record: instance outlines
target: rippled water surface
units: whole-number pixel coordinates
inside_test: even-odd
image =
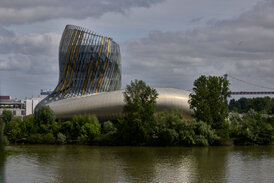
[[[0,182],[24,182],[28,183],[31,182],[81,182],[274,182],[274,146],[236,147],[110,147],[76,146],[22,145],[24,146],[7,146],[8,156],[4,158],[0,158]]]

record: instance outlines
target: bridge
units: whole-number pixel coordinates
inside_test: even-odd
[[[269,90],[267,91],[233,91],[232,90],[231,95],[274,95],[274,88],[264,86],[260,85],[245,81],[236,77],[231,75],[225,74],[224,77],[226,79],[230,78],[229,79],[237,81],[241,83],[244,83],[251,86],[266,90]]]

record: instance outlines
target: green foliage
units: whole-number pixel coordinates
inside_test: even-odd
[[[261,145],[264,144],[270,144],[272,139],[273,132],[273,128],[271,124],[267,122],[267,120],[263,118],[260,114],[251,109],[248,113],[243,115],[243,117],[240,117],[234,114],[231,118],[231,125],[230,129],[231,135],[235,139],[235,143],[238,144],[246,144],[244,145],[257,144]]]
[[[72,123],[71,136],[73,140],[79,139],[82,143],[87,143],[91,142],[94,137],[100,134],[101,127],[99,122],[97,118],[93,115],[77,115],[73,117]]]
[[[52,135],[54,134],[49,133],[47,134],[31,134],[31,135],[27,137],[27,142],[33,144],[55,144],[56,142],[56,138]]]
[[[81,137],[80,135],[81,140],[85,143],[91,143],[94,138],[95,137],[99,135],[100,135],[100,125],[99,123],[93,124],[95,123],[84,123],[86,124],[82,125],[81,130]]]
[[[91,144],[98,145],[109,145],[107,146],[121,145],[120,139],[118,137],[117,131],[111,131],[105,134],[102,134],[94,138],[93,143]]]
[[[49,106],[42,106],[40,107],[39,107],[35,114],[35,121],[40,125],[45,124],[43,125],[51,124],[52,124],[52,123],[55,119],[55,115],[53,111],[51,110]]]
[[[71,135],[73,131],[73,125],[71,121],[66,121],[61,123],[60,132],[65,135],[68,140],[71,140]]]
[[[29,134],[33,134],[38,132],[38,128],[39,128],[36,122],[35,123],[35,119],[34,115],[29,115],[25,117],[21,126],[21,128],[24,134],[24,136],[28,136]]]
[[[57,143],[60,144],[65,144],[66,142],[66,136],[63,134],[59,132],[57,135]]]
[[[205,123],[200,121],[198,122],[193,120],[193,121],[182,120],[181,113],[176,110],[170,111],[165,111],[158,114],[156,120],[155,137],[156,144],[163,145],[186,145],[191,146],[195,145],[200,146],[206,146],[214,143],[218,138],[214,131],[210,126]]]
[[[7,135],[9,141],[14,142],[16,142],[16,140],[22,138],[22,133],[20,125],[21,125],[22,121],[20,117],[13,117],[11,121],[7,123],[5,130],[5,134]]]
[[[110,132],[116,132],[117,130],[117,129],[111,121],[107,121],[103,123],[102,133],[105,134],[109,133]]]
[[[140,145],[146,143],[150,137],[152,133],[155,119],[154,118],[154,114],[156,101],[158,94],[156,90],[148,86],[142,81],[134,80],[136,81],[131,81],[130,85],[127,85],[124,94],[124,100],[126,103],[123,110],[125,115],[124,119],[119,120],[118,130],[121,135],[121,139],[122,143],[130,145]]]
[[[230,83],[222,77],[212,76],[205,77],[207,76],[202,75],[194,81],[194,87],[193,89],[194,93],[190,94],[190,101],[189,99],[190,108],[194,110],[194,116],[197,121],[203,121],[212,126],[213,129],[222,129],[227,126],[223,124],[228,116],[228,110],[227,97],[229,97],[231,93],[228,87]]]
[[[10,122],[12,120],[13,116],[12,112],[9,110],[5,110],[7,109],[3,110],[1,117],[4,123]]]
[[[2,119],[1,117],[0,119],[0,147],[4,145],[8,144],[8,140],[6,136],[4,134],[5,124]]]
[[[229,110],[232,111],[240,113],[247,113],[250,109],[254,109],[257,112],[267,114],[274,114],[274,98],[266,97],[257,97],[255,98],[249,98],[251,99],[245,98],[240,98],[239,100],[231,99],[229,105]]]

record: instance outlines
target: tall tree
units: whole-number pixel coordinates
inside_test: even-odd
[[[207,77],[203,75],[194,81],[194,87],[193,89],[194,93],[190,94],[190,98],[189,102],[190,104],[190,108],[194,110],[194,117],[199,121],[203,121],[212,126],[213,129],[220,129],[224,128],[225,120],[228,116],[228,108],[227,97],[231,96],[231,92],[229,89],[229,81],[222,77],[214,76],[209,76]]]
[[[5,110],[7,109],[3,110],[1,117],[4,123],[10,122],[12,120],[13,116],[12,112],[9,110]]]
[[[35,119],[36,121],[39,125],[44,124],[52,124],[52,123],[55,119],[55,115],[52,109],[48,106],[42,106],[40,107],[39,107],[35,114]]]
[[[123,110],[126,116],[120,121],[119,130],[123,137],[122,138],[125,144],[138,145],[147,142],[154,123],[154,114],[156,101],[158,94],[156,90],[148,86],[144,81],[140,80],[131,81],[130,85],[127,85],[124,94],[124,100],[126,103]]]

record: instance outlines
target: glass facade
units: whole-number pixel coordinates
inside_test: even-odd
[[[121,58],[119,45],[115,42],[111,38],[99,35],[84,28],[72,25],[67,25],[62,36],[59,47],[59,80],[57,85],[53,92],[38,104],[42,105],[63,99],[95,93],[114,91],[121,89]]]

